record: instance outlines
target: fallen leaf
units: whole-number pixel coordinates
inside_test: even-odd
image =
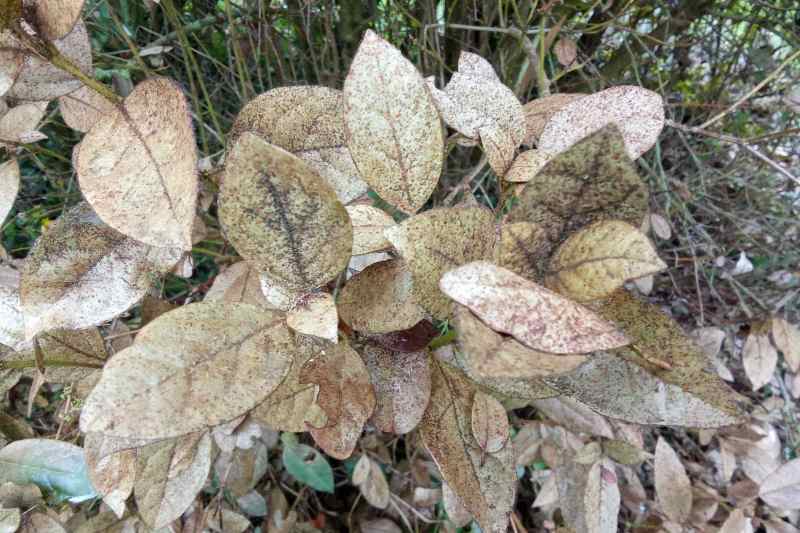
[[[721,328],[715,327],[705,327],[696,329],[688,335],[697,345],[700,350],[710,359],[716,357],[720,350],[725,337],[725,333]]]
[[[607,420],[584,405],[568,397],[541,398],[530,403],[534,408],[553,421],[566,427],[573,431],[610,439],[614,437],[613,429]]]
[[[43,513],[33,513],[23,516],[22,523],[17,533],[66,533],[66,531],[62,525],[55,519]]]
[[[391,520],[384,518],[362,522],[359,526],[361,533],[401,533],[404,531]]]
[[[45,115],[47,106],[47,102],[31,102],[18,104],[11,108],[4,114],[0,118],[0,147],[12,148],[14,143],[19,144],[23,144],[27,142],[35,142],[36,139],[31,140],[27,137],[36,132],[36,128]]]
[[[126,509],[125,502],[133,491],[136,473],[137,451],[133,449],[125,449],[104,456],[104,441],[110,437],[97,433],[88,433],[84,440],[84,448],[89,478],[92,484],[102,497],[104,502],[110,507],[117,517],[122,518]]]
[[[364,454],[360,457],[355,466],[352,479],[354,484],[360,489],[361,493],[370,505],[380,509],[384,509],[389,505],[390,497],[390,493],[389,486],[383,472],[377,463]]]
[[[362,178],[386,201],[407,212],[415,212],[423,206],[436,186],[443,166],[444,142],[442,125],[429,91],[420,73],[399,51],[371,30],[367,30],[352,63],[344,84],[345,123],[348,147]]]
[[[20,184],[20,172],[17,160],[13,158],[1,164],[0,165],[0,225],[4,220],[11,211],[19,190]]]
[[[408,329],[370,336],[370,342],[381,346],[389,350],[406,353],[416,352],[422,350],[428,346],[432,340],[439,336],[439,331],[429,320],[422,320]]]
[[[345,207],[353,225],[353,243],[352,254],[357,255],[380,251],[390,247],[390,243],[384,236],[384,229],[395,225],[394,219],[386,213],[378,208],[367,205],[353,205]]]
[[[736,276],[746,274],[751,272],[754,270],[754,266],[743,251],[742,251],[737,261],[732,269],[730,270],[729,275]]]
[[[467,526],[473,521],[473,517],[466,508],[463,503],[447,483],[442,481],[442,495],[443,505],[448,518],[457,528],[462,528]]]
[[[526,136],[522,143],[529,145],[536,143],[543,131],[547,123],[553,115],[570,102],[586,96],[584,93],[559,93],[533,100],[523,105],[523,112],[525,116],[526,128]]]
[[[718,533],[754,533],[754,528],[751,519],[746,517],[741,509],[734,509],[722,525]]]
[[[592,533],[617,533],[618,517],[620,505],[620,493],[613,463],[606,459],[601,459],[593,464],[588,471],[584,499],[586,518],[586,531]]]
[[[240,514],[225,508],[218,508],[206,515],[206,526],[212,531],[224,533],[242,533],[252,526],[249,519]]]
[[[575,61],[577,54],[577,44],[571,39],[567,37],[560,37],[553,47],[553,51],[559,63],[564,67],[568,67]]]
[[[497,453],[505,446],[509,438],[509,425],[506,411],[502,404],[492,396],[477,390],[474,395],[470,419],[473,436],[482,450],[488,453]]]
[[[757,390],[771,382],[778,360],[778,353],[769,338],[769,324],[760,324],[752,327],[742,349],[742,361],[745,372],[750,381],[752,390]]]
[[[309,335],[330,341],[334,343],[338,342],[338,317],[336,305],[331,294],[324,292],[305,294],[287,314],[286,320],[288,327],[300,334]]]
[[[330,280],[345,268],[350,257],[352,245],[352,225],[345,209],[330,186],[326,184],[318,174],[296,156],[249,133],[243,133],[226,159],[225,176],[219,198],[219,216],[228,238],[242,256],[277,283],[291,289],[304,291],[316,288]]]
[[[291,366],[296,344],[280,314],[247,304],[227,304],[212,302],[186,305],[163,315],[141,330],[132,346],[115,355],[106,365],[99,383],[86,400],[81,415],[81,429],[85,432],[96,431],[119,437],[158,438],[176,437],[230,420],[259,404],[283,381]],[[231,393],[231,383],[236,383],[236,394]]]
[[[787,511],[791,510],[800,509],[800,459],[795,459],[782,465],[776,470],[767,476],[761,483],[759,490],[759,497],[769,505],[778,509]]]
[[[237,448],[228,452],[224,451],[218,455],[214,464],[214,472],[218,478],[220,485],[224,487],[226,492],[230,492],[235,497],[242,496],[253,490],[266,473],[269,467],[269,452],[264,442],[258,441],[248,449],[241,449]]]
[[[214,278],[214,282],[206,293],[204,298],[205,302],[217,301],[235,303],[245,303],[264,307],[270,309],[274,308],[267,300],[262,290],[260,275],[252,264],[246,261],[240,261],[224,269]]]
[[[792,371],[796,373],[800,370],[800,328],[779,317],[773,317],[771,324],[771,328],[772,338],[776,347],[782,354],[787,364]]]
[[[656,498],[663,512],[672,520],[681,524],[687,520],[691,511],[693,498],[691,484],[684,467],[675,450],[660,436],[656,446],[654,463]]]
[[[319,451],[298,442],[296,436],[290,433],[283,433],[280,438],[283,445],[282,460],[287,472],[301,482],[318,491],[333,493],[334,489],[333,471],[325,458]]]
[[[87,133],[96,123],[106,120],[106,116],[114,114],[116,107],[104,97],[87,86],[83,86],[75,91],[60,97],[58,101],[61,114],[68,127],[80,132]]]
[[[664,240],[670,239],[672,233],[670,224],[665,218],[660,215],[654,213],[651,214],[649,219],[652,230],[655,235]]]
[[[13,34],[8,31],[0,30],[0,98],[2,98],[13,85],[23,66],[25,56]],[[0,117],[5,113],[5,108],[0,104]]]

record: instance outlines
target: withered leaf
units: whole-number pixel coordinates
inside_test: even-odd
[[[654,464],[656,496],[661,509],[671,520],[681,523],[687,520],[691,511],[693,498],[691,484],[684,467],[675,451],[663,437],[659,437],[656,447]]]
[[[439,287],[439,280],[445,272],[472,261],[492,258],[495,242],[493,215],[488,209],[477,207],[435,208],[411,217],[399,225],[386,229],[385,236],[405,260],[412,275],[412,292],[419,304],[436,318],[445,320],[452,311],[452,303]]]
[[[28,103],[21,103],[13,107],[0,117],[0,148],[10,146],[14,143],[21,144],[38,141],[45,137],[35,129],[44,116],[47,108],[47,102],[30,102]]]
[[[568,397],[559,397],[555,398],[539,399],[532,402],[532,406],[553,421],[566,427],[573,431],[606,438],[613,438],[614,432],[610,424],[601,416],[582,404]]]
[[[502,404],[492,396],[477,390],[474,395],[472,409],[470,418],[473,436],[482,450],[488,453],[497,453],[505,446],[509,438],[509,425],[506,411]]]
[[[388,350],[407,353],[420,351],[427,347],[433,339],[439,336],[439,331],[429,320],[422,320],[410,328],[370,337],[370,342],[382,346]]]
[[[601,220],[590,225],[573,234],[562,243],[550,259],[547,285],[561,294],[580,302],[595,300],[605,297],[621,287],[625,281],[656,273],[668,267],[659,257],[657,252],[647,237],[633,226],[625,222],[614,220]]]
[[[338,338],[338,317],[336,305],[331,294],[324,292],[308,293],[299,298],[295,305],[287,314],[286,318],[288,327],[301,334],[313,336],[336,343]]]
[[[16,39],[11,32],[0,29],[0,97],[3,97],[8,90],[12,87],[24,63],[24,53],[20,48]],[[0,115],[4,114],[3,108],[0,104]]]
[[[722,525],[718,533],[754,533],[755,530],[752,523],[752,519],[745,516],[742,509],[734,509]],[[769,528],[766,529],[769,533]]]
[[[495,251],[494,260],[496,264],[532,281],[540,281],[543,277],[553,246],[547,237],[544,229],[536,224],[527,222],[512,223],[502,224],[499,229],[500,235]]]
[[[724,331],[717,327],[706,327],[699,328],[691,332],[689,336],[697,345],[697,346],[708,358],[712,359],[716,357],[720,350],[726,335]]]
[[[778,353],[769,338],[769,323],[754,325],[742,348],[742,361],[745,372],[750,381],[752,390],[757,390],[770,382],[778,361]]]
[[[204,301],[219,301],[235,303],[246,303],[261,306],[268,308],[274,308],[267,301],[262,291],[260,277],[253,265],[246,261],[240,261],[228,267],[217,275],[205,296]]]
[[[99,433],[87,433],[84,442],[84,448],[89,478],[95,488],[101,495],[105,503],[121,518],[126,510],[125,502],[133,491],[136,472],[137,454],[136,449],[126,449],[105,455],[104,441],[111,438]]]
[[[566,105],[571,102],[586,95],[582,93],[560,93],[533,100],[523,105],[523,110],[526,123],[526,136],[522,143],[529,145],[534,144],[542,133],[547,123],[554,114]]]
[[[660,215],[651,212],[649,219],[650,227],[655,235],[662,239],[669,239],[672,233],[670,224],[665,218]]]
[[[87,132],[98,122],[105,120],[105,116],[113,114],[115,110],[114,105],[101,95],[89,87],[83,86],[76,90],[59,98],[59,108],[65,123],[71,128],[80,132]]]
[[[35,0],[35,6],[36,28],[43,37],[51,41],[62,38],[72,30],[79,18],[84,4],[84,0]]]
[[[66,529],[55,519],[46,514],[37,512],[38,513],[31,513],[24,516],[19,530],[16,531],[19,533],[66,533]]]
[[[442,169],[444,140],[441,122],[427,86],[417,69],[395,48],[369,29],[365,34],[352,63],[344,85],[345,120],[348,147],[362,178],[386,201],[407,212],[416,212],[423,206],[436,186]]]
[[[219,200],[219,216],[228,237],[239,253],[254,264],[274,281],[290,289],[305,290],[316,288],[330,280],[346,267],[352,248],[352,225],[345,209],[330,186],[325,183],[319,175],[300,159],[288,152],[250,133],[244,133],[238,139],[227,159],[224,179]]]
[[[353,226],[353,245],[352,254],[357,255],[380,251],[390,247],[391,245],[384,235],[384,230],[396,224],[391,216],[376,207],[361,204],[346,207]]]
[[[364,425],[374,411],[376,404],[376,398],[367,368],[359,355],[345,343],[336,344],[325,343],[320,353],[305,364],[300,373],[300,383],[313,383],[319,386],[319,394],[317,402],[327,415],[327,421],[324,427],[312,427],[307,428],[318,445],[329,455],[338,459],[346,459],[351,455],[361,435]]]
[[[447,272],[441,279],[440,286],[445,293],[459,303],[466,306],[494,330],[512,335],[521,342],[534,349],[559,354],[577,354],[625,346],[630,340],[612,324],[590,310],[507,270],[485,261],[476,261]]]
[[[138,302],[156,282],[159,276],[168,271],[181,257],[181,249],[151,247],[122,234],[103,223],[87,204],[83,203],[72,208],[50,227],[34,246],[23,267],[20,288],[20,302],[25,321],[26,337],[31,338],[39,332],[60,328],[78,329],[100,324],[117,316]]]
[[[412,277],[407,265],[401,258],[372,264],[351,278],[340,293],[337,304],[341,320],[357,331],[368,333],[387,333],[410,328],[425,317],[425,312],[418,304],[412,292]]]
[[[97,214],[104,222],[122,233],[152,246],[178,247],[188,251],[192,246],[192,231],[198,194],[197,155],[189,108],[181,88],[174,82],[165,78],[150,78],[138,84],[117,110],[104,116],[88,132],[75,153],[74,162],[82,192]]]
[[[506,181],[514,183],[524,183],[530,181],[552,158],[549,154],[535,149],[531,149],[523,152],[516,157],[506,173],[503,177]]]
[[[476,390],[474,385],[459,371],[445,364],[432,360],[432,391],[431,400],[419,427],[422,440],[436,463],[444,480],[476,519],[483,531],[494,533],[506,531],[509,518],[515,495],[516,475],[514,464],[514,453],[510,445],[493,454],[485,454],[472,434],[471,421],[472,405]]]
[[[166,526],[181,515],[191,504],[202,488],[209,473],[211,464],[212,441],[209,432],[197,432],[151,444],[137,450],[136,479],[134,489],[134,493],[140,516],[147,524],[156,529]]]
[[[560,37],[553,47],[553,51],[558,61],[562,66],[567,67],[571,65],[575,61],[577,54],[577,45],[574,40],[567,37]]]
[[[80,421],[83,432],[98,431],[117,437],[162,438],[179,436],[233,419],[260,403],[283,381],[290,368],[295,351],[295,342],[281,314],[251,305],[210,302],[185,305],[161,316],[139,332],[133,345],[114,356],[105,367],[101,379],[84,404]]]
[[[424,350],[404,353],[392,351],[383,347],[367,343],[359,349],[368,370],[375,392],[377,402],[372,421],[380,431],[401,435],[409,432],[417,426],[428,404],[431,391],[431,381],[428,352]]]
[[[15,276],[6,282],[0,282],[0,345],[4,345],[12,349],[17,350],[27,347],[32,347],[31,343],[25,339],[24,330],[24,319],[20,308],[19,295],[19,279]]]
[[[0,164],[0,223],[1,225],[9,213],[10,213],[19,190],[20,182],[20,173],[18,163],[16,159],[12,159]]]
[[[472,516],[466,508],[463,503],[447,483],[442,481],[442,501],[449,520],[457,527],[466,527],[473,520]]]
[[[381,509],[385,509],[388,505],[390,500],[390,489],[383,472],[377,463],[364,454],[360,458],[356,464],[353,474],[353,484],[357,486],[368,503],[374,507]]]
[[[46,367],[45,381],[52,383],[69,383],[76,382],[98,372],[108,357],[103,338],[96,327],[79,330],[69,330],[65,329],[49,331],[41,334],[37,337],[37,342]],[[36,357],[33,345],[29,344],[5,359],[9,361],[18,360],[35,361]],[[38,369],[33,367],[23,370],[23,375],[34,377]],[[48,367],[48,363],[58,365]]]
[[[781,510],[794,510],[800,508],[800,459],[795,459],[784,464],[765,478],[761,483],[759,490],[759,497],[771,506]]]
[[[586,529],[587,533],[617,533],[618,517],[620,506],[620,492],[613,464],[608,459],[601,459],[593,464],[588,471],[584,498]]]
[[[774,317],[771,322],[771,332],[774,343],[777,349],[781,351],[786,362],[792,372],[797,373],[800,369],[800,328],[779,317]]]

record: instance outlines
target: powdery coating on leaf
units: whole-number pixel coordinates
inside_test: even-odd
[[[46,113],[47,102],[32,102],[17,105],[8,110],[0,119],[0,149],[4,146],[11,147],[13,143],[24,143],[38,140],[36,128]]]
[[[43,37],[49,40],[54,40],[62,38],[72,30],[79,18],[84,4],[84,0],[36,0],[35,5],[36,28]]]
[[[525,117],[526,127],[526,136],[522,143],[528,145],[532,145],[537,141],[544,130],[547,123],[553,115],[569,103],[585,96],[583,93],[561,93],[545,97],[536,99],[523,105],[523,112]]]
[[[352,254],[357,255],[380,251],[390,247],[391,245],[384,235],[384,229],[395,225],[394,219],[386,213],[378,208],[367,205],[354,205],[346,207],[353,226],[353,245]]]
[[[9,213],[10,213],[19,190],[20,182],[20,173],[18,163],[16,159],[12,159],[0,164],[0,226]]]
[[[290,289],[307,290],[318,287],[333,278],[346,266],[351,254],[353,234],[350,220],[345,209],[332,189],[304,162],[283,149],[268,143],[250,133],[243,133],[226,160],[225,176],[219,199],[219,216],[228,238],[242,256],[253,263],[274,281]]]
[[[656,447],[654,464],[656,496],[662,511],[673,521],[681,523],[688,519],[692,506],[692,491],[691,482],[680,459],[676,453],[663,438],[659,437]]]
[[[98,433],[88,433],[84,441],[84,448],[89,478],[95,488],[102,496],[105,502],[120,519],[126,510],[125,502],[133,491],[136,472],[137,452],[133,449],[122,450],[116,453],[101,456],[103,449],[103,442],[107,437]]]
[[[482,450],[488,453],[497,453],[507,444],[509,437],[509,424],[505,409],[501,403],[492,396],[476,390],[473,400],[471,415],[470,419],[473,436]]]
[[[345,120],[348,147],[362,178],[386,201],[407,212],[415,212],[423,206],[438,183],[443,164],[444,142],[442,125],[426,84],[418,71],[399,51],[369,29],[365,34],[353,61],[344,84]]]
[[[621,287],[628,280],[656,273],[667,268],[666,264],[659,258],[657,252],[647,237],[632,225],[618,220],[601,220],[590,225],[571,235],[555,252],[550,260],[548,269],[550,274],[546,280],[548,286],[563,295],[580,302],[596,300],[607,296]]]
[[[800,328],[779,317],[773,317],[771,331],[776,348],[781,351],[787,364],[793,372],[797,373],[800,368]]]
[[[786,463],[770,474],[762,481],[759,491],[759,497],[771,506],[781,510],[794,510],[800,508],[800,459],[795,459]]]
[[[39,332],[62,328],[77,329],[100,324],[117,316],[138,302],[154,284],[160,275],[168,271],[181,257],[181,250],[152,247],[125,236],[104,224],[87,204],[79,204],[68,211],[38,240],[23,266],[20,288],[20,302],[25,321],[26,337],[31,338]]]
[[[276,88],[259,95],[242,108],[233,125],[229,138],[229,147],[245,132],[252,132],[270,143],[280,147],[303,160],[319,173],[335,191],[341,202],[347,203],[364,194],[369,188],[359,175],[347,148],[344,127],[344,107],[341,91],[321,86],[296,86]]]
[[[399,258],[372,264],[349,280],[341,292],[337,303],[340,316],[343,321],[356,331],[375,334],[409,329],[425,317],[425,313],[412,294],[412,279],[407,264]]]
[[[380,509],[384,509],[388,506],[390,499],[390,490],[383,472],[377,463],[364,454],[356,464],[353,476],[353,484],[359,487],[362,494],[370,505]]]
[[[522,152],[516,157],[507,172],[503,177],[507,182],[523,183],[532,179],[551,159],[549,155],[539,150],[533,149]]]
[[[143,447],[137,453],[137,470],[134,492],[139,514],[148,525],[156,529],[166,526],[181,515],[191,504],[202,488],[209,473],[211,464],[212,440],[208,432],[190,434],[174,439],[170,439]]]
[[[192,246],[192,231],[198,192],[197,157],[189,107],[181,89],[176,83],[165,78],[151,78],[138,84],[117,111],[104,116],[86,135],[75,154],[74,162],[83,194],[102,220],[118,231],[152,246],[177,247],[190,250]]]
[[[115,108],[107,99],[89,87],[83,86],[77,90],[58,98],[60,112],[67,126],[79,132],[87,132],[97,123],[103,120],[106,115],[114,114]]]
[[[37,340],[46,368],[49,361],[57,361],[63,364],[73,364],[77,366],[48,366],[45,376],[45,381],[49,383],[70,383],[78,381],[98,372],[108,357],[104,340],[98,329],[93,327],[80,330],[72,330],[62,329],[39,334]],[[5,360],[36,360],[36,355],[31,343],[10,356]],[[23,374],[33,378],[39,370],[34,368],[24,369]]]
[[[371,422],[381,431],[400,435],[408,433],[416,427],[427,407],[431,392],[431,377],[427,351],[422,350],[408,353],[394,352],[385,348],[371,344],[365,344],[359,351],[365,363],[374,387],[377,403]]]
[[[176,437],[233,419],[257,405],[279,385],[289,371],[296,348],[294,340],[281,314],[246,304],[229,304],[213,302],[186,305],[163,315],[140,330],[132,346],[115,355],[105,367],[100,381],[87,399],[81,415],[81,428],[84,432],[97,431],[120,437],[155,438]]]
[[[432,209],[408,219],[401,224],[387,229],[385,235],[406,262],[412,275],[412,293],[419,304],[436,318],[446,319],[452,313],[452,303],[440,289],[439,282],[444,273],[469,262],[492,258],[495,245],[494,216],[488,209],[476,207],[442,208]]]
[[[543,228],[533,223],[524,222],[502,224],[499,229],[500,237],[494,253],[494,263],[532,281],[540,281],[542,277],[553,247]]]
[[[433,458],[443,478],[485,532],[490,533],[505,532],[515,497],[516,479],[513,448],[507,445],[497,453],[487,454],[482,451],[472,433],[471,422],[472,403],[477,388],[459,371],[432,359],[432,391],[431,400],[419,427],[422,440]]]
[[[319,394],[317,402],[327,415],[327,421],[324,427],[311,426],[307,428],[318,445],[329,455],[338,459],[346,459],[351,455],[361,435],[364,425],[373,413],[376,405],[376,398],[367,368],[358,353],[345,344],[334,344],[326,343],[319,354],[306,363],[300,373],[300,383],[313,383],[319,386]]]
[[[588,471],[584,497],[586,528],[587,533],[617,533],[618,517],[620,506],[620,493],[613,463],[607,459],[601,459],[593,464]]]
[[[770,341],[768,333],[763,327],[755,327],[746,339],[742,351],[742,361],[745,372],[750,381],[752,390],[757,390],[766,385],[771,381],[774,372],[778,361],[778,354],[775,348]]]
[[[246,261],[240,261],[230,266],[218,274],[204,297],[204,301],[220,301],[234,303],[246,303],[265,307],[271,309],[275,307],[268,303],[262,291],[259,274],[252,264]]]
[[[459,303],[466,306],[494,330],[512,335],[521,342],[534,349],[557,354],[578,354],[624,346],[630,342],[628,338],[611,324],[592,311],[553,292],[489,262],[476,261],[445,273],[439,286],[450,297]]]
[[[338,317],[336,305],[331,294],[322,292],[304,295],[288,313],[286,318],[288,327],[299,333],[316,337],[336,343],[338,336]]]
[[[662,99],[659,94],[637,86],[617,86],[575,100],[566,104],[549,119],[539,139],[538,149],[554,154],[562,153],[583,138],[611,124],[616,125],[624,136],[626,151],[631,160],[635,160],[654,145],[664,125],[664,112]]]

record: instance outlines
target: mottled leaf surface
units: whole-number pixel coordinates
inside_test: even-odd
[[[783,510],[792,510],[800,508],[800,459],[795,459],[784,464],[765,478],[761,484],[759,490],[759,497],[771,506]]]
[[[36,129],[46,112],[47,102],[29,102],[16,105],[0,116],[0,148],[5,147],[9,148],[16,144],[20,144],[34,142],[46,138]]]
[[[691,511],[693,498],[691,482],[680,459],[675,451],[664,438],[659,437],[656,447],[654,464],[656,497],[661,509],[670,519],[678,523],[682,523],[688,518]]]
[[[84,4],[84,0],[37,0],[34,4],[37,30],[48,40],[54,40],[62,38],[72,30],[79,18]]]
[[[104,455],[104,441],[110,438],[98,433],[88,433],[83,441],[89,479],[104,501],[114,512],[118,517],[122,517],[126,509],[125,502],[133,492],[136,472],[137,458],[137,451],[133,449],[127,449]]]
[[[766,385],[770,382],[778,362],[778,354],[769,337],[769,323],[761,323],[753,326],[742,348],[742,363],[753,390],[757,390]]]
[[[83,86],[78,89],[58,99],[60,112],[67,126],[79,132],[88,132],[96,123],[104,120],[106,116],[115,113],[115,107],[104,97],[89,87]]]
[[[2,224],[7,216],[10,212],[16,199],[20,184],[20,172],[18,163],[16,159],[11,159],[0,164],[0,224]]]
[[[559,93],[530,101],[523,105],[523,112],[525,117],[526,127],[526,136],[523,142],[528,145],[535,143],[544,130],[545,126],[552,116],[567,104],[586,95],[581,93]]]
[[[234,303],[245,303],[270,308],[274,308],[267,300],[262,290],[260,274],[252,264],[246,261],[241,261],[229,266],[218,274],[205,296],[204,301],[218,301]]]
[[[488,453],[497,453],[505,446],[509,438],[509,425],[506,410],[500,402],[492,396],[481,391],[476,391],[473,400],[472,410],[470,418],[473,436],[482,450]]]
[[[324,339],[336,343],[338,338],[338,315],[336,305],[331,294],[324,292],[308,293],[300,298],[295,305],[287,314],[287,326],[298,333]]]
[[[385,229],[395,225],[394,220],[387,213],[376,207],[360,204],[346,207],[353,226],[353,255],[365,254],[383,250],[392,246],[383,234]]]

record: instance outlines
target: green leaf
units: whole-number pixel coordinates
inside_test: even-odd
[[[307,445],[299,443],[293,433],[282,433],[281,438],[283,445],[282,459],[287,471],[299,481],[318,491],[334,493],[333,471],[325,457],[317,450]]]

